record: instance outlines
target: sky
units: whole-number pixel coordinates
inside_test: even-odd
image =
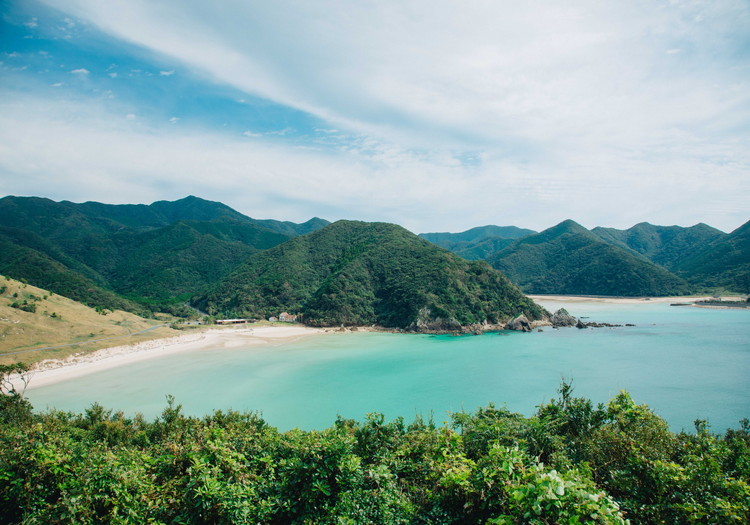
[[[193,195],[224,203],[249,216],[301,222],[313,217],[395,222],[415,232],[460,231],[487,224],[510,225],[541,230],[570,218],[586,226],[626,228],[640,222],[687,226],[703,222],[729,233],[750,219],[750,3],[745,0],[590,0],[517,2],[506,0],[273,0],[107,0],[0,0],[0,195],[25,195],[77,202],[148,203]]]

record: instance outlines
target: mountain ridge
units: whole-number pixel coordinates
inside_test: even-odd
[[[637,257],[622,249],[607,243],[575,221],[566,220],[537,234],[520,239],[494,255],[489,260],[490,264],[504,273],[526,293],[580,295],[647,296],[682,295],[689,292],[689,285],[684,280],[655,264]]]
[[[521,313],[532,319],[541,319],[546,313],[525,296],[502,275],[483,262],[467,261],[393,224],[338,221],[311,234],[295,238],[283,244],[252,256],[206,295],[194,299],[195,304],[212,314],[267,317],[284,311],[302,315],[305,323],[324,326],[377,324],[385,327],[417,329],[457,329],[463,326],[487,323],[499,323]]]

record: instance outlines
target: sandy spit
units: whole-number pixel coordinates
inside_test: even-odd
[[[84,375],[157,357],[188,351],[235,347],[289,342],[304,337],[327,332],[326,330],[298,325],[287,326],[231,327],[209,329],[168,338],[152,340],[129,345],[118,346],[104,349],[88,354],[74,355],[62,360],[47,360],[37,363],[32,370],[28,389],[38,388],[47,385],[80,377]],[[22,388],[22,384],[16,379],[16,388]]]

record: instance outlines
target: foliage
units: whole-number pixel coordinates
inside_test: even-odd
[[[532,230],[509,226],[490,226],[477,227],[460,233],[428,233],[420,234],[421,237],[435,244],[451,251],[464,258],[471,260],[487,259],[492,255],[511,244],[515,240],[536,233]]]
[[[254,255],[205,295],[196,299],[195,303],[210,314],[246,317],[267,317],[285,311],[302,314],[305,323],[317,325],[362,325],[379,324],[387,327],[453,329],[477,323],[498,323],[520,313],[532,319],[539,319],[544,312],[502,276],[484,263],[466,261],[419,238],[401,227],[392,224],[339,221],[310,235],[302,236],[264,252]]]
[[[591,231],[606,242],[622,248],[673,271],[681,263],[696,253],[703,251],[714,241],[726,236],[723,232],[702,223],[691,227],[669,226],[658,226],[643,222],[636,225],[626,230],[619,230],[612,228],[595,228]]]
[[[190,197],[173,202],[161,201],[148,205],[110,205],[92,202],[78,204],[31,197],[5,197],[0,200],[0,271],[18,279],[25,278],[32,283],[92,306],[133,311],[164,310],[181,315],[188,312],[180,307],[186,298],[203,291],[207,285],[215,282],[252,253],[275,246],[298,234],[310,232],[328,223],[319,218],[303,224],[249,218],[223,204]]]
[[[563,384],[560,398],[540,407],[530,419],[492,406],[470,413],[454,414],[452,426],[438,427],[419,418],[407,426],[401,418],[387,423],[381,414],[371,414],[363,423],[341,419],[323,431],[294,430],[282,433],[267,425],[258,415],[218,411],[201,419],[184,416],[172,397],[160,417],[151,422],[93,405],[82,414],[54,412],[34,413],[18,393],[3,394],[3,416],[13,405],[13,417],[0,417],[0,513],[8,523],[152,523],[385,524],[535,524],[568,523],[610,524],[639,523],[746,523],[749,518],[750,423],[721,437],[711,434],[701,421],[696,434],[674,434],[647,407],[635,404],[627,393],[621,393],[605,407],[571,395],[570,385]]]
[[[109,309],[120,309],[134,312],[143,311],[136,304],[121,297],[80,272],[66,265],[43,252],[20,243],[19,238],[25,238],[24,243],[34,239],[32,235],[26,236],[23,232],[0,227],[0,273],[20,280],[24,279],[34,285],[65,296],[90,306],[99,306]],[[61,256],[62,261],[67,259]]]
[[[706,286],[721,287],[735,292],[750,293],[750,221],[729,234],[714,241],[706,248],[681,263],[676,269],[677,274],[682,276],[689,281]]]
[[[690,286],[680,278],[661,267],[605,242],[595,235],[573,221],[564,222],[541,233],[520,239],[490,258],[490,264],[504,273],[526,293],[588,295],[643,296],[681,295],[690,292]]]

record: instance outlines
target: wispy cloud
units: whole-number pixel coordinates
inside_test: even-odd
[[[461,229],[484,223],[511,223],[540,229],[572,216],[590,227],[597,225],[629,226],[644,217],[657,222],[691,224],[699,209],[704,220],[726,230],[738,226],[748,194],[742,165],[726,165],[718,170],[711,164],[690,159],[655,165],[634,157],[621,171],[620,177],[599,177],[600,158],[572,168],[541,164],[522,166],[499,157],[487,157],[480,166],[468,171],[456,157],[440,152],[416,152],[368,139],[340,154],[294,149],[263,139],[230,138],[218,132],[150,127],[134,120],[117,118],[100,105],[58,101],[20,100],[0,105],[0,170],[8,175],[0,181],[0,194],[38,194],[41,187],[49,198],[114,202],[143,202],[192,194],[223,201],[252,216],[304,220],[316,214],[330,219],[351,218],[397,222],[417,232],[432,229]]]
[[[117,83],[141,81],[143,101],[128,100],[129,108],[94,105],[99,110],[87,125],[99,130],[112,115],[138,114],[131,128],[102,132],[112,140],[123,140],[133,158],[153,159],[152,145],[160,144],[162,162],[131,162],[129,184],[162,198],[180,185],[178,173],[187,173],[184,185],[200,184],[199,167],[223,182],[204,187],[215,198],[222,187],[236,205],[244,185],[238,171],[258,166],[243,212],[260,205],[271,216],[301,218],[300,213],[391,220],[416,229],[459,229],[492,222],[541,228],[569,216],[587,225],[629,226],[642,220],[687,224],[703,221],[729,230],[748,219],[750,194],[750,6],[742,0],[625,2],[588,0],[564,4],[550,0],[532,3],[424,0],[341,3],[335,0],[250,3],[240,0],[209,3],[192,0],[147,1],[43,0],[69,17],[59,25],[73,29],[96,28],[118,42],[117,54],[130,43],[138,56],[150,53],[152,67],[123,65]],[[182,115],[180,126],[166,126],[174,113],[159,114],[148,101],[193,78],[227,88],[226,102],[196,100],[189,109],[218,115],[210,125],[196,125],[173,100],[162,99],[166,110]],[[126,164],[116,148],[104,147],[92,154],[96,162],[78,154],[77,163],[98,172]],[[82,121],[33,116],[79,142],[85,152],[89,129],[78,129]],[[105,87],[94,83],[97,73],[90,73],[92,95],[100,98]],[[295,181],[282,186],[266,183],[281,178]],[[50,159],[60,173],[76,174]],[[123,104],[123,92],[117,91],[112,102]],[[236,111],[237,99],[250,109]],[[84,62],[89,71],[101,70]]]

